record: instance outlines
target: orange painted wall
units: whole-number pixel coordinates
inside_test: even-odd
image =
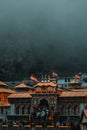
[[[8,99],[6,98],[10,95],[7,93],[0,93],[0,101],[7,101]]]

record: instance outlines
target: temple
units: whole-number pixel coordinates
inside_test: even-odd
[[[80,119],[83,111],[83,110],[87,108],[87,89],[71,89],[67,90],[61,89],[58,87],[58,84],[51,81],[50,80],[49,75],[48,78],[42,78],[42,81],[36,83],[35,85],[31,86],[27,85],[24,81],[19,84],[12,89],[7,88],[7,85],[0,87],[0,115],[3,115],[1,117],[3,117],[3,120],[7,120],[24,121],[30,121],[37,122],[40,120],[41,122],[46,121],[44,122],[52,121],[56,122],[58,121],[61,123],[59,124],[66,123],[66,125],[69,121],[75,119],[78,123]]]

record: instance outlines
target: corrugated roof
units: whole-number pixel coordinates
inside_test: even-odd
[[[14,93],[8,96],[8,98],[32,98],[32,96],[27,92],[17,92],[15,93]]]
[[[0,88],[0,93],[13,93],[16,92],[12,90],[7,88]]]
[[[39,87],[44,86],[49,86],[56,87],[58,85],[52,82],[40,82],[38,83],[33,87],[41,86]]]

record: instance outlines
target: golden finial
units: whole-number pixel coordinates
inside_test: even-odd
[[[45,83],[46,81],[46,74],[45,76]]]

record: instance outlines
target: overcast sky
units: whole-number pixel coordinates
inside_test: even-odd
[[[37,55],[43,57],[47,56],[48,59],[53,61],[58,64],[58,61],[62,63],[66,61],[67,61],[67,56],[69,61],[70,59],[71,58],[76,57],[76,61],[78,59],[80,60],[77,61],[79,65],[82,61],[85,65],[86,60],[85,62],[84,58],[86,54],[87,56],[87,0],[0,0],[0,51],[2,51],[3,56],[7,50],[8,54],[15,52],[13,51],[17,51],[14,53],[21,52],[19,53],[24,52],[30,48],[34,49],[35,55]],[[52,57],[51,59],[49,58]]]

